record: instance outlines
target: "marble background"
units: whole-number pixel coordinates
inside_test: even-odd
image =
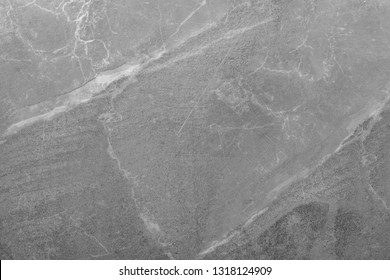
[[[0,1],[0,259],[373,259],[390,259],[390,104],[390,0],[130,0],[31,0]]]

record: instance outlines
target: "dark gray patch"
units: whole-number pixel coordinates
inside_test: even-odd
[[[346,257],[345,253],[346,247],[350,244],[361,234],[362,228],[362,217],[358,213],[351,210],[346,209],[342,208],[339,208],[336,215],[335,222],[334,232],[336,240],[335,249],[336,256],[339,258],[344,258]]]
[[[272,226],[256,238],[226,255],[223,257],[229,259],[306,259],[310,258],[310,250],[324,228],[327,220],[327,216],[329,209],[329,205],[321,202],[312,202],[310,203],[298,206],[275,222]],[[213,258],[220,258],[214,254]]]

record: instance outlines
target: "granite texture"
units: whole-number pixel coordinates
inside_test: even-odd
[[[390,259],[390,104],[390,2],[386,0],[256,0],[246,1],[218,0],[122,1],[118,0],[64,1],[28,1],[11,0],[0,3],[0,259]]]

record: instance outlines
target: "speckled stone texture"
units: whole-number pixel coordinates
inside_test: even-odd
[[[248,1],[218,0],[122,1],[118,0],[74,1],[0,1],[0,259],[390,259],[390,104],[390,2],[386,0],[256,0]]]

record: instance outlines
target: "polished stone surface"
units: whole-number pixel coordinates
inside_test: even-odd
[[[121,1],[117,0],[75,1],[0,1],[0,69],[0,258],[29,259],[308,259],[390,258],[389,213],[390,202],[389,175],[390,111],[388,103],[390,87],[390,3],[386,0],[285,0]]]

